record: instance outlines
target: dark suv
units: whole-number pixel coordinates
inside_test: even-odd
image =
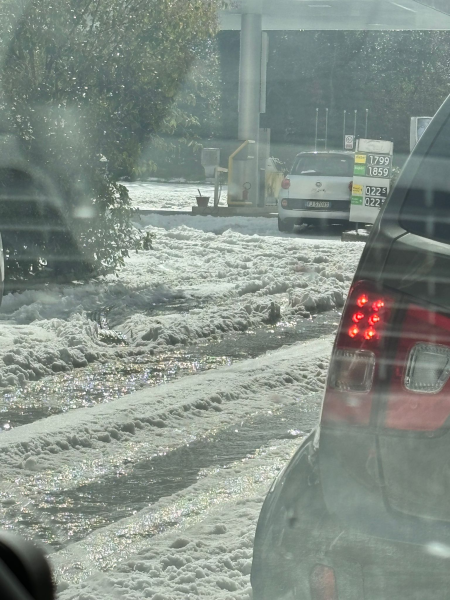
[[[406,164],[372,232],[361,259],[347,302],[333,349],[319,427],[311,433],[273,485],[264,504],[256,532],[252,578],[254,600],[297,599],[325,600],[380,599],[416,600],[450,598],[450,97],[442,106]]]

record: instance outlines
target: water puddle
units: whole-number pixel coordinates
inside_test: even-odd
[[[13,520],[15,530],[19,529],[49,545],[56,552],[69,544],[81,540],[92,531],[133,515],[161,498],[169,496],[190,486],[214,469],[222,469],[239,460],[249,460],[270,440],[302,437],[316,424],[320,403],[320,395],[316,395],[297,404],[260,414],[201,438],[164,455],[157,455],[139,463],[119,466],[115,475],[72,490],[46,496],[37,504],[33,502],[26,510],[16,515],[14,506],[6,507],[0,521],[3,527],[10,526]]]
[[[105,403],[143,388],[164,384],[180,377],[197,373],[221,366],[231,364],[232,360],[226,356],[195,356],[183,351],[161,354],[157,356],[144,355],[119,358],[103,363],[94,363],[85,368],[45,378],[37,382],[31,382],[15,392],[4,394],[1,402],[0,413],[0,425],[6,430],[57,414],[80,408],[92,407],[100,403]]]
[[[141,389],[167,383],[175,379],[231,364],[237,361],[256,357],[284,346],[330,334],[336,330],[340,315],[334,310],[309,319],[300,319],[290,322],[280,322],[275,325],[266,325],[244,332],[232,332],[222,335],[220,339],[199,341],[194,345],[155,355],[148,354],[118,358],[104,363],[95,363],[83,368],[45,378],[37,382],[29,382],[25,387],[3,395],[0,401],[0,427],[3,431],[41,419],[75,409],[89,407],[108,402]]]
[[[214,340],[198,341],[195,347],[197,351],[203,352],[213,357],[228,356],[234,359],[255,358],[266,352],[277,350],[283,346],[291,345],[300,341],[306,341],[335,333],[341,316],[337,311],[330,311],[307,319],[297,319],[290,321],[281,321],[273,325],[260,327],[241,333],[232,333],[224,335],[220,340]]]

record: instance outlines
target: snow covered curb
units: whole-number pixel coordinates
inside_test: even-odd
[[[203,182],[187,182],[186,180],[176,179],[170,182],[155,178],[147,181],[121,182],[128,189],[133,202],[134,206],[145,208],[160,208],[172,210],[180,209],[189,210],[192,206],[196,204],[196,198],[199,187],[203,196],[214,197],[214,186],[209,183]],[[223,189],[221,205],[225,202],[226,193]]]

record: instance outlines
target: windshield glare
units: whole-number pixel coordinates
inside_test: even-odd
[[[450,0],[282,0],[0,0],[0,599],[51,600],[51,581],[35,553],[12,559],[10,534],[19,535],[46,554],[58,600],[353,600],[444,600],[449,597],[450,521],[450,277],[450,144]],[[20,581],[28,592],[7,596],[4,570]]]

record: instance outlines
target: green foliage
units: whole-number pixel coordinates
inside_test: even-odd
[[[24,143],[26,156],[46,173],[64,202],[66,219],[71,225],[72,233],[88,262],[98,268],[111,268],[120,265],[129,248],[137,246],[137,235],[130,223],[132,210],[126,189],[114,183],[115,177],[133,172],[140,160],[142,149],[163,123],[169,128],[168,112],[203,40],[211,38],[216,28],[216,2],[206,0],[0,0],[0,20],[5,38],[9,40],[1,72],[0,104],[8,127],[19,134]],[[170,114],[175,115],[175,130],[186,118],[188,107],[181,105]],[[99,153],[108,157],[111,176],[105,178],[98,167]]]
[[[395,153],[409,153],[409,125],[411,116],[432,116],[450,92],[450,31],[274,31],[269,33],[269,55],[267,93],[267,113],[261,117],[261,126],[271,128],[272,151],[279,157],[291,164],[295,153],[301,150],[314,148],[316,106],[320,109],[319,138],[324,138],[325,120],[325,108],[329,108],[329,147],[342,149],[343,111],[347,111],[347,133],[353,133],[354,109],[358,109],[356,134],[360,137],[365,135],[365,108],[369,109],[368,128],[369,137],[394,140]],[[239,55],[239,32],[220,32],[219,37],[220,52],[222,140],[237,137],[237,110]]]
[[[365,127],[365,108],[369,109],[368,137],[392,139],[397,151],[409,153],[409,124],[411,116],[433,115],[450,91],[450,31],[381,31],[377,32],[357,31],[305,31],[300,32],[273,32],[270,38],[270,47],[267,125],[272,128],[272,140],[311,148],[314,144],[316,107],[320,108],[319,137],[323,137],[325,108],[329,108],[329,140],[334,147],[342,147],[343,110],[347,110],[347,133],[353,133],[354,109],[358,110],[356,135],[363,136]]]
[[[219,107],[220,93],[219,54],[216,41],[210,39],[196,45],[195,58],[185,79],[179,90],[175,101],[170,111],[156,132],[142,150],[140,163],[133,173],[137,178],[152,175],[164,177],[183,177],[199,179],[205,176],[200,163],[200,154],[204,141],[214,136],[220,122]]]

